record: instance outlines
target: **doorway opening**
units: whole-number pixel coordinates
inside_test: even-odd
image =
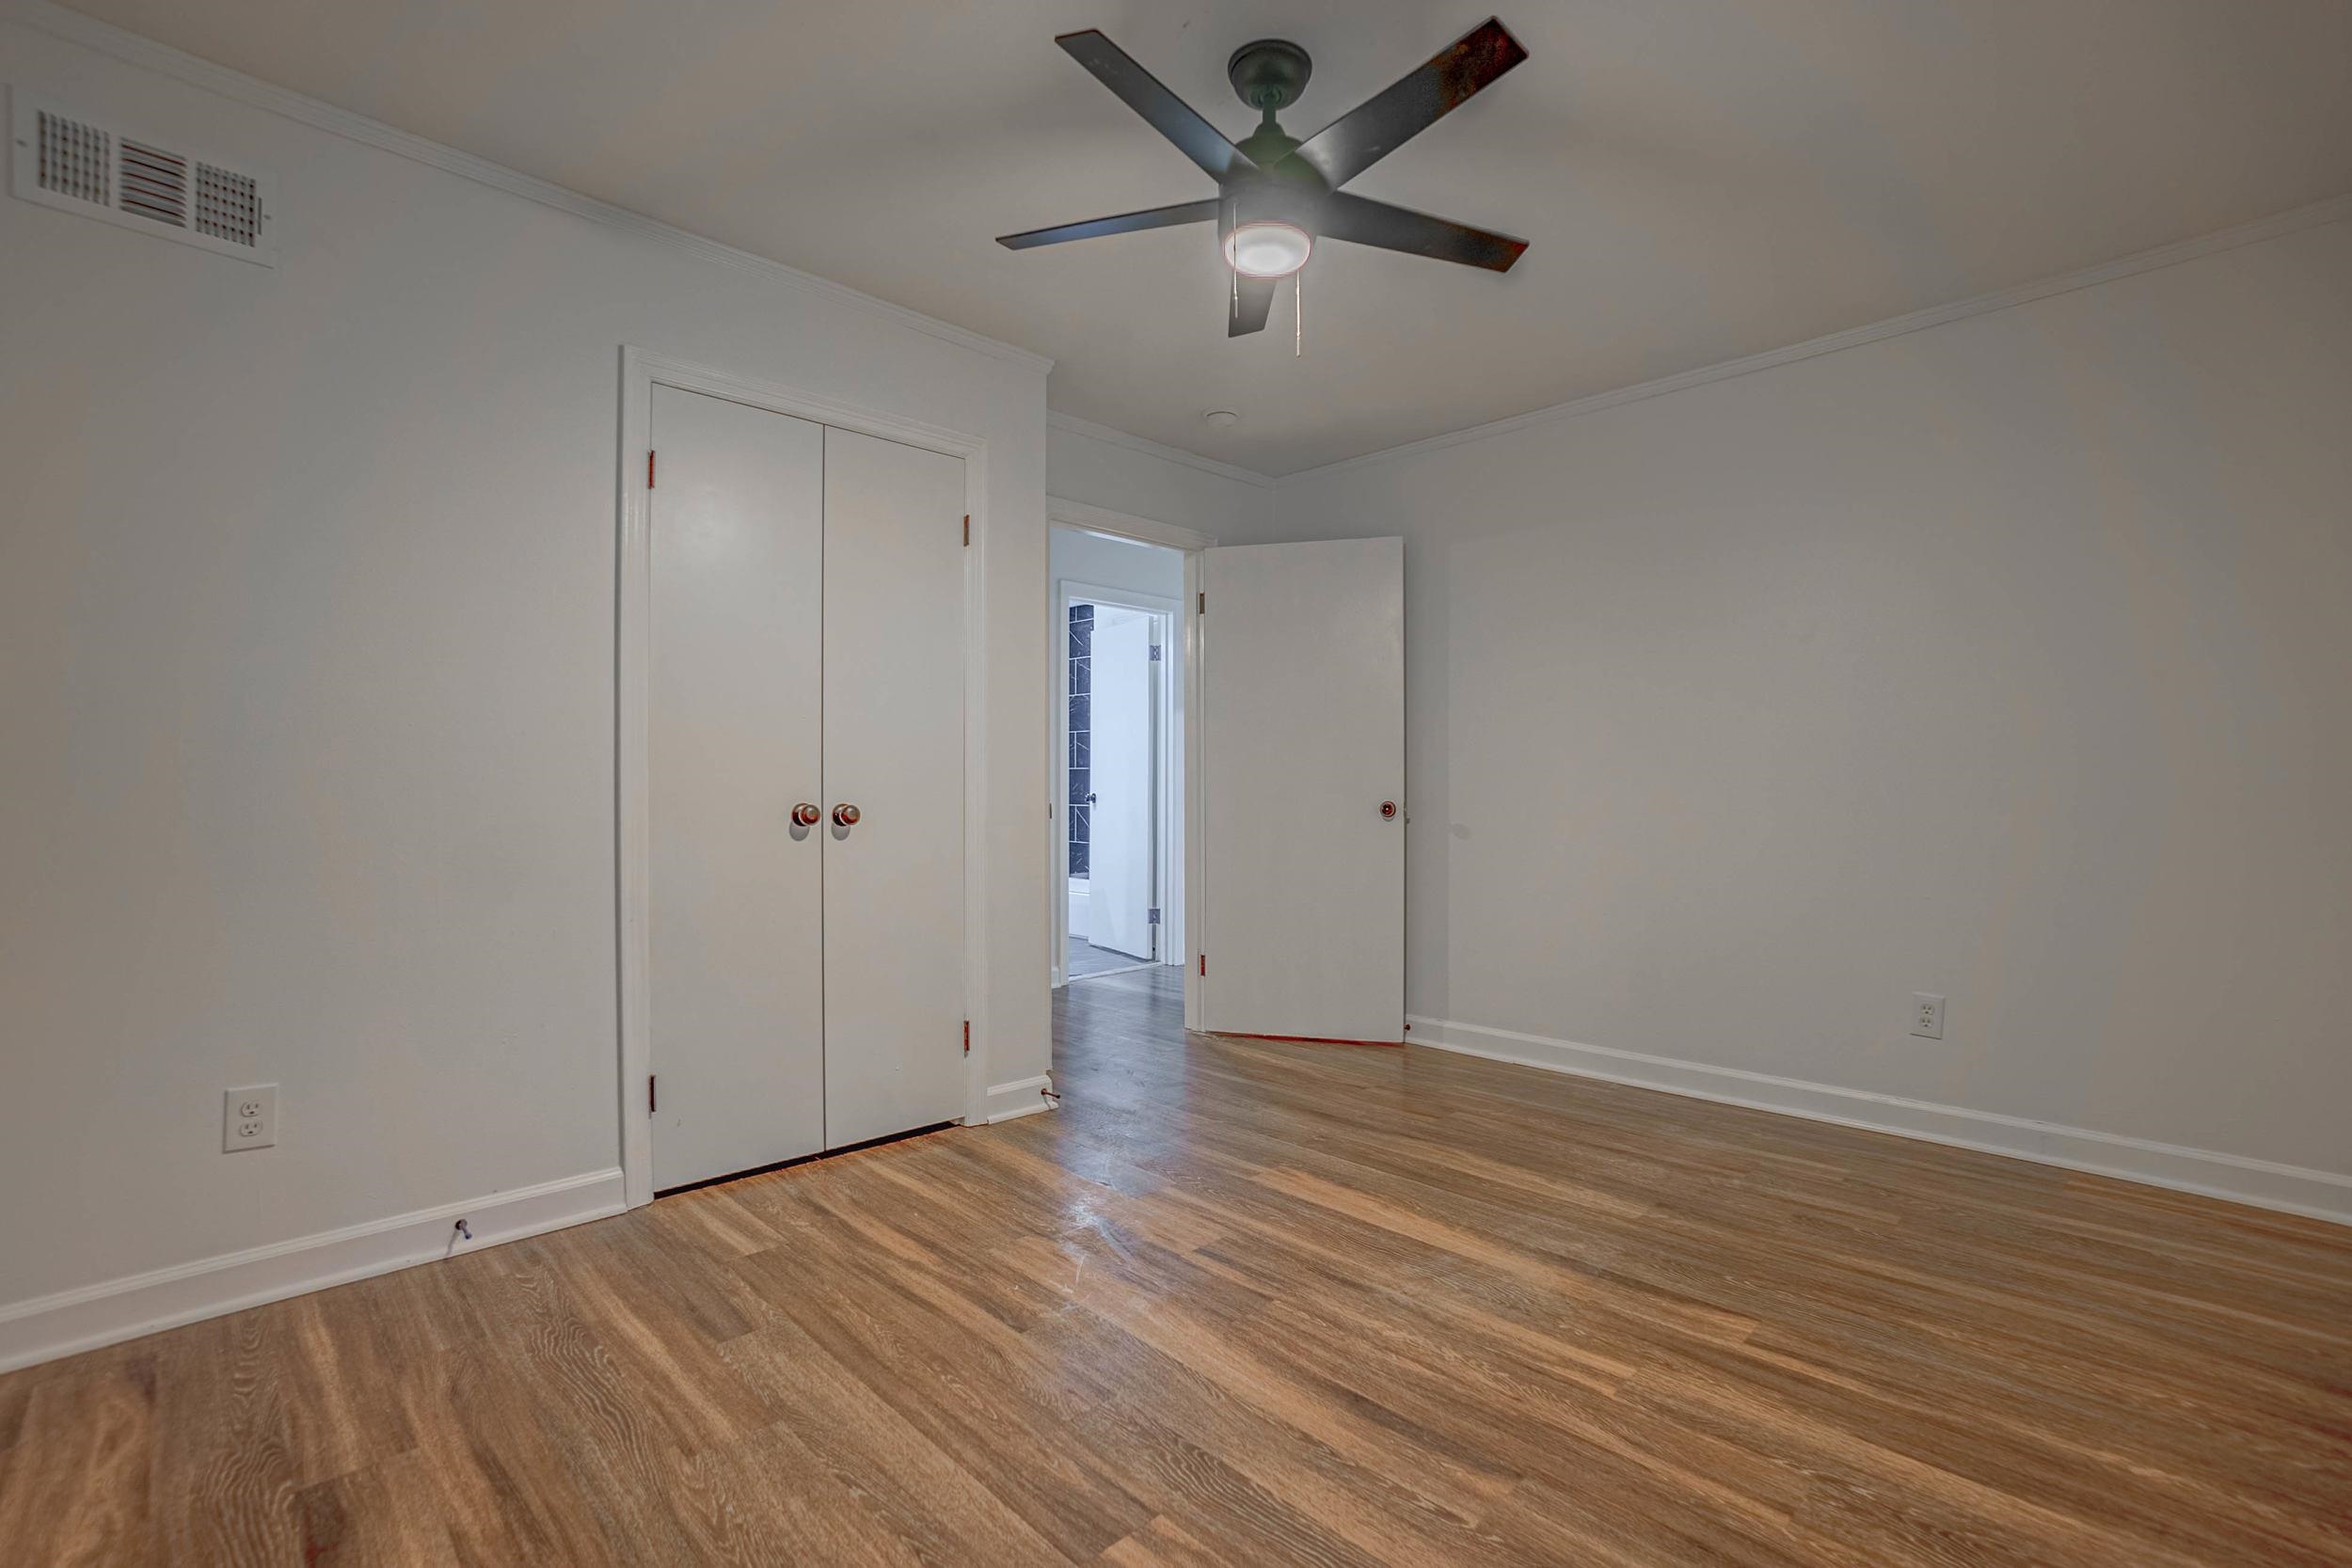
[[[1056,642],[1060,678],[1057,682],[1057,910],[1053,982],[1057,987],[1184,962],[1182,603],[1186,577],[1182,550],[1057,524],[1051,541]]]

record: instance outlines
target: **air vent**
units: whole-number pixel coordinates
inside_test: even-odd
[[[111,207],[111,177],[114,156],[113,138],[102,129],[44,110],[34,111],[37,123],[38,188],[78,200]]]
[[[119,145],[120,208],[125,212],[180,228],[187,226],[187,160],[173,153],[125,139]]]
[[[276,182],[267,174],[215,162],[168,139],[132,135],[121,127],[108,127],[22,92],[12,94],[12,185],[17,197],[266,265],[275,265],[275,246],[270,241]]]
[[[196,201],[196,227],[199,232],[248,248],[258,245],[261,234],[262,210],[256,178],[205,163],[197,164]]]

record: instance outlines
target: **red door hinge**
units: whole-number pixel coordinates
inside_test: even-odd
[[[970,541],[970,528],[971,520],[969,515],[964,515],[962,521],[962,544],[968,547]]]
[[[647,486],[649,490],[655,486],[656,456],[655,451],[649,449],[647,456]]]
[[[1201,976],[1205,978],[1206,969],[1206,960],[1204,953],[1200,956],[1199,964],[1200,965],[1199,972]]]
[[[967,1056],[970,1054],[970,1023],[968,1019],[963,1022],[962,1033],[963,1037],[963,1054]]]

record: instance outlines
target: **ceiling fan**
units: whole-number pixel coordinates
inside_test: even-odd
[[[1228,60],[1227,74],[1242,103],[1263,114],[1258,130],[1236,145],[1097,30],[1061,35],[1055,41],[1218,183],[1217,198],[1002,236],[998,244],[1023,249],[1081,239],[1214,220],[1235,280],[1229,310],[1229,337],[1264,328],[1278,281],[1303,267],[1317,238],[1338,239],[1506,273],[1527,247],[1527,242],[1345,193],[1338,188],[1529,56],[1499,21],[1490,18],[1396,83],[1303,141],[1283,132],[1275,116],[1299,99],[1311,71],[1307,51],[1288,40],[1262,40],[1243,45]]]

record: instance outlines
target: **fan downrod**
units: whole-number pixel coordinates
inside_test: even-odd
[[[1311,60],[1306,49],[1287,40],[1264,39],[1244,44],[1230,56],[1227,69],[1229,80],[1243,103],[1270,117],[1298,101],[1311,74]]]

